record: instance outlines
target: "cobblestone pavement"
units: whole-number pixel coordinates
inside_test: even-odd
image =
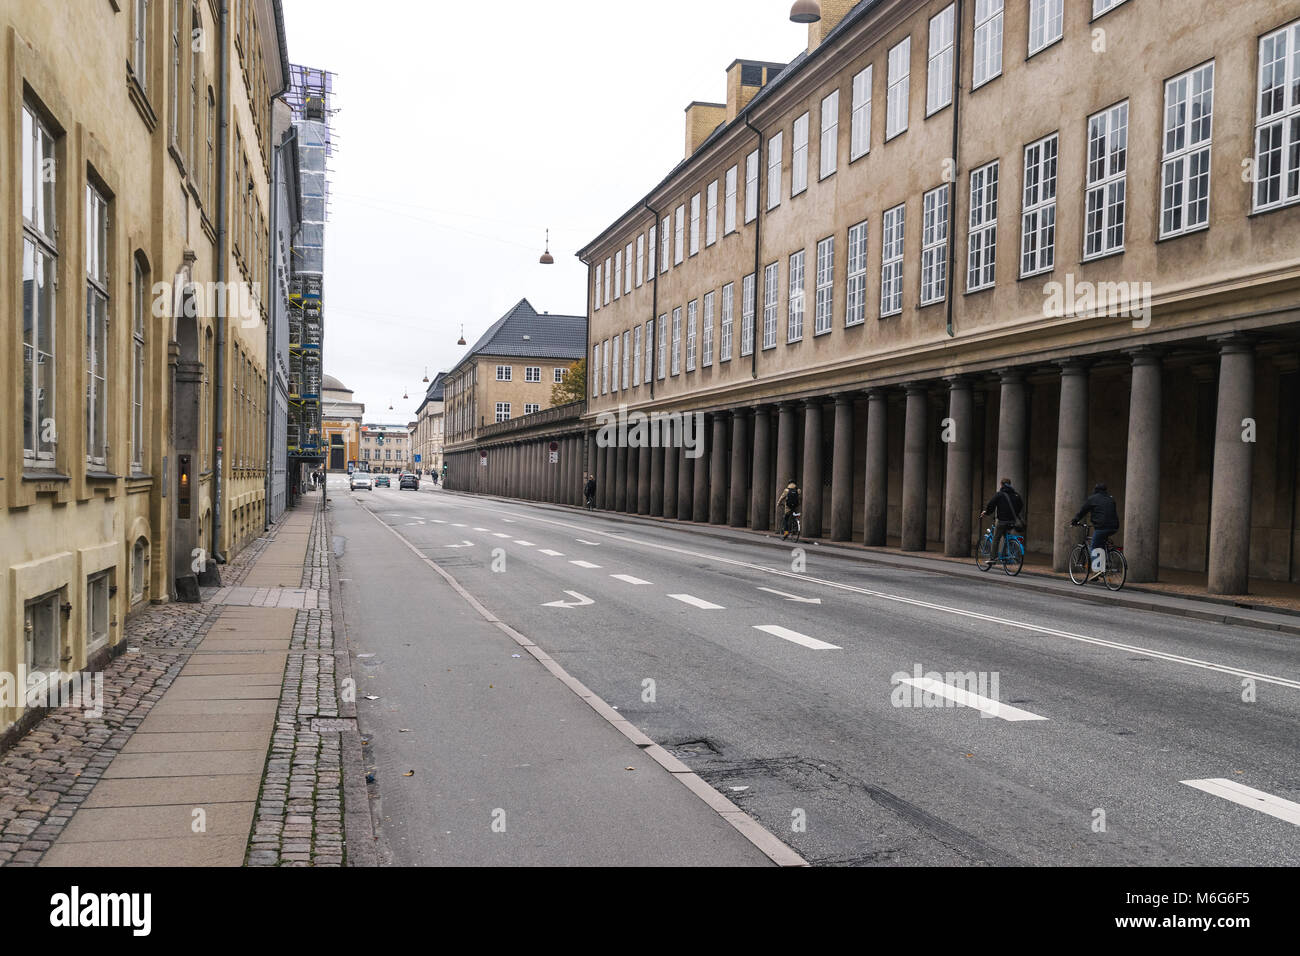
[[[171,685],[222,609],[222,605],[176,603],[145,607],[125,621],[123,639],[127,649],[103,671],[103,715],[88,717],[82,709],[62,708],[51,710],[31,731],[0,757],[0,865],[35,866],[157,701]],[[254,541],[222,569],[223,584],[234,585],[243,579],[274,533]]]
[[[341,719],[341,704],[335,670],[335,635],[329,602],[331,545],[326,511],[322,508],[316,512],[302,576],[302,588],[318,589],[320,608],[299,610],[296,618],[272,740],[248,851],[248,866],[342,866],[347,861],[343,817],[342,731],[356,719]]]

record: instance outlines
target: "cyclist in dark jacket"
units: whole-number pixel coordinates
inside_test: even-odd
[[[584,484],[583,489],[586,506],[589,508],[593,508],[597,488],[594,474],[586,474],[584,477]]]
[[[1119,530],[1120,523],[1115,499],[1109,494],[1105,483],[1099,483],[1094,487],[1094,492],[1087,500],[1071,522],[1072,526],[1077,526],[1086,514],[1090,513],[1094,531],[1090,547],[1091,552],[1106,547],[1109,538]]]
[[[1010,478],[1003,478],[999,490],[988,503],[980,515],[981,519],[991,513],[995,513],[996,521],[993,543],[993,553],[995,557],[1001,558],[1006,534],[1020,525],[1023,515],[1023,500],[1013,487]]]

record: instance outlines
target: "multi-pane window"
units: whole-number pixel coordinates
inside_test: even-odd
[[[977,87],[1002,74],[1003,41],[1003,0],[976,0],[974,40],[974,60],[972,80],[972,88]]]
[[[725,193],[723,227],[723,236],[728,235],[736,230],[737,222],[738,180],[738,166],[733,166],[727,170],[725,178]]]
[[[1094,18],[1125,2],[1125,0],[1093,0],[1093,14]]]
[[[920,304],[925,305],[944,300],[946,292],[946,276],[949,196],[947,184],[924,194],[923,201],[921,283]]]
[[[787,342],[791,343],[802,339],[805,310],[805,250],[801,250],[791,255],[789,262],[788,283]]]
[[[1025,147],[1024,186],[1022,204],[1022,242],[1021,277],[1051,270],[1054,265],[1054,249],[1056,205],[1058,136],[1055,133]]]
[[[967,291],[991,287],[995,282],[999,173],[999,163],[995,161],[970,172],[970,208],[969,219]]]
[[[602,302],[601,294],[603,273],[603,265],[597,264],[594,271],[594,287],[595,285],[593,310],[597,311],[601,308]]]
[[[642,345],[643,327],[639,325],[633,329],[633,361],[632,384],[636,385],[642,381]]]
[[[779,131],[773,134],[768,144],[768,177],[767,190],[768,196],[767,209],[773,209],[780,205],[783,181],[782,165],[783,161],[783,131]]]
[[[1064,0],[1030,0],[1030,17],[1028,41],[1028,54],[1031,55],[1060,39],[1063,34],[1063,8]]]
[[[85,338],[86,350],[86,453],[88,461],[99,466],[105,466],[108,450],[107,427],[107,372],[109,364],[108,315],[108,209],[106,199],[92,186],[86,186],[86,270],[87,292]]]
[[[685,259],[685,204],[677,206],[675,214],[674,264],[679,264]]]
[[[1207,226],[1208,219],[1214,76],[1214,63],[1210,62],[1167,82],[1165,89],[1164,157],[1162,167],[1161,236],[1166,237]]]
[[[712,246],[717,240],[718,194],[719,183],[714,179],[707,188],[707,195],[705,225],[705,246]]]
[[[22,111],[23,306],[23,410],[24,458],[28,464],[53,465],[57,437],[55,425],[55,284],[57,252],[55,210],[55,192],[56,170],[53,138],[44,124],[25,103]]]
[[[636,244],[636,287],[639,288],[643,285],[645,273],[645,259],[646,237],[644,233],[637,237]]]
[[[215,146],[216,106],[214,92],[209,87],[207,99],[206,128],[207,156],[205,183],[208,209],[213,210],[215,203]]]
[[[1125,235],[1128,105],[1125,101],[1090,117],[1088,123],[1088,165],[1085,222],[1085,258],[1123,251]]]
[[[498,365],[496,368],[496,381],[508,382],[512,380],[512,366],[506,365]]]
[[[648,234],[647,247],[647,268],[646,275],[648,279],[653,280],[656,268],[657,232],[655,226],[651,226]]]
[[[694,256],[700,251],[701,200],[701,195],[697,193],[692,196],[690,207],[691,212],[690,227],[690,255]]]
[[[671,375],[675,376],[679,374],[681,369],[682,309],[678,307],[673,310],[672,317],[671,370]]]
[[[774,262],[766,266],[764,273],[763,336],[763,349],[775,348],[778,307],[777,298],[779,279],[779,263]]]
[[[525,403],[525,414],[530,415],[539,412],[541,408],[540,404],[534,403]]]
[[[817,246],[815,303],[815,334],[821,334],[832,329],[834,253],[834,237],[829,237],[820,241]]]
[[[741,340],[741,356],[747,356],[753,353],[754,346],[755,331],[756,291],[756,274],[751,273],[742,280],[742,317]]]
[[[793,131],[791,196],[797,195],[806,190],[808,183],[808,155],[809,113],[804,113],[794,121]]]
[[[698,300],[692,300],[687,307],[686,354],[686,371],[695,371],[696,365],[698,322]]]
[[[622,390],[629,389],[631,372],[631,355],[630,340],[631,334],[630,330],[625,330],[622,336],[623,346],[622,381]]]
[[[888,74],[886,140],[906,131],[908,124],[908,114],[910,79],[910,36],[892,48],[888,55]]]
[[[613,285],[613,297],[616,301],[620,298],[622,282],[623,262],[623,251],[616,252],[614,262]]]
[[[146,324],[148,313],[148,298],[147,275],[137,260],[134,264],[132,294],[132,369],[131,464],[135,472],[142,472],[144,461],[144,442],[145,426],[144,417]]]
[[[509,421],[511,416],[511,404],[507,402],[497,402],[495,405],[495,421],[500,422]]]
[[[607,394],[610,390],[611,360],[611,343],[609,339],[603,341],[602,382],[602,394]],[[615,390],[617,386],[617,381],[615,378]]]
[[[820,175],[823,179],[836,172],[838,155],[839,90],[835,90],[822,100],[821,107]]]
[[[846,326],[860,324],[865,321],[867,250],[867,225],[865,221],[849,228],[848,237]]]
[[[901,204],[893,208],[885,211],[882,217],[882,266],[881,289],[881,317],[902,312],[902,277],[905,219],[905,206]]]
[[[1261,38],[1259,49],[1259,88],[1257,101],[1254,210],[1259,211],[1300,201],[1300,20]]]
[[[722,289],[722,303],[719,345],[719,362],[731,361],[732,354],[734,323],[734,283],[729,283]]]
[[[758,190],[759,170],[759,151],[756,149],[746,156],[745,215],[745,223],[751,222],[757,217],[759,204]]]
[[[643,382],[648,384],[652,381],[654,366],[654,340],[655,320],[651,319],[647,321],[645,335],[644,339],[645,343],[645,350],[644,373]]]
[[[569,369],[563,368],[555,368],[553,371],[553,382],[557,384],[562,383],[567,377]]]
[[[669,217],[665,216],[662,221],[661,228],[661,274],[666,274],[670,267],[671,221]]]
[[[927,70],[927,116],[951,103],[953,86],[954,28],[954,7],[950,6],[929,20],[929,54]]]
[[[852,161],[868,153],[870,149],[872,67],[870,65],[853,77],[852,86],[852,97],[851,138],[850,160]]]
[[[624,251],[624,294],[631,294],[633,287],[633,243],[629,241]]]
[[[25,663],[29,675],[28,680],[60,669],[62,642],[61,626],[62,616],[60,612],[61,592],[55,592],[25,604],[24,611]]]
[[[85,611],[86,641],[86,652],[92,652],[107,644],[109,639],[109,622],[110,572],[103,572],[87,578],[87,599]]]
[[[613,267],[612,260],[607,257],[604,264],[604,302],[607,306],[611,300],[611,290],[613,274]]]
[[[701,367],[710,367],[713,363],[713,329],[716,293],[711,291],[703,297],[703,309],[700,353],[701,357],[700,361]]]
[[[134,7],[133,64],[133,72],[141,87],[147,91],[149,86],[148,77],[148,71],[149,33],[148,28],[150,0],[135,0]]]
[[[658,348],[657,352],[658,356],[658,377],[661,381],[665,379],[667,364],[667,350],[666,345],[667,337],[667,313],[659,316],[659,327],[657,344]]]
[[[182,0],[173,0],[171,15],[171,39],[172,53],[170,65],[169,103],[169,130],[171,141],[179,146],[180,134],[180,114],[179,103],[182,55],[181,35],[182,31]]]
[[[541,383],[541,367],[526,367],[526,376],[525,381],[531,383]]]

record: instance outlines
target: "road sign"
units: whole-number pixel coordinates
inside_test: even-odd
[[[559,448],[558,442],[552,441],[549,445],[549,450],[552,452],[557,452]]]
[[[418,465],[422,460],[422,455],[418,453],[414,455],[414,460]]]
[[[552,464],[557,464],[559,461],[559,455],[558,451],[551,451],[549,455],[549,462]]]

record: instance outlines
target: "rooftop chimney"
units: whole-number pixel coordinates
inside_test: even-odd
[[[760,90],[784,69],[784,64],[737,59],[727,69],[727,91],[726,118],[728,122],[734,120]]]
[[[726,120],[727,108],[725,104],[705,103],[696,101],[686,107],[685,154],[688,159],[721,123]]]
[[[821,20],[808,24],[808,52],[812,52],[852,9],[858,5],[859,0],[820,0],[821,14]]]

